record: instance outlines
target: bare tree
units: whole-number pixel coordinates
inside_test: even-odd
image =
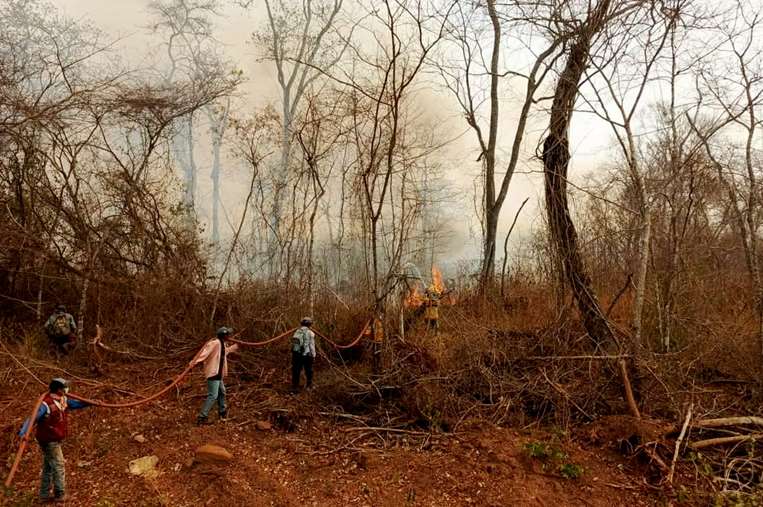
[[[289,242],[288,238],[282,237],[283,202],[290,197],[282,195],[287,189],[290,173],[291,156],[294,139],[294,127],[305,95],[321,73],[318,69],[327,71],[341,59],[347,42],[338,35],[336,25],[345,0],[302,0],[292,3],[286,0],[265,0],[267,15],[267,30],[254,33],[254,41],[266,49],[266,58],[274,63],[281,94],[281,157],[273,181],[273,193],[270,230],[272,234],[269,256],[274,261],[277,257],[275,249]],[[274,273],[281,271],[277,266],[272,266]],[[249,6],[252,2],[244,1],[242,5]]]
[[[1,134],[4,148],[0,164],[12,176],[18,204],[7,209],[8,233],[14,240],[8,251],[23,251],[33,244],[39,256],[45,259],[40,274],[51,267],[71,278],[70,285],[79,288],[80,332],[84,331],[85,317],[93,285],[99,286],[105,274],[111,280],[153,270],[172,262],[180,270],[196,254],[195,237],[179,232],[172,211],[177,202],[163,160],[170,127],[179,118],[203,107],[231,90],[235,83],[223,76],[214,75],[206,79],[166,87],[152,85],[108,63],[108,44],[99,43],[99,33],[88,38],[85,28],[72,21],[52,16],[53,24],[37,18],[25,28],[27,33],[8,33],[0,43],[0,66],[20,70],[3,83],[3,94],[14,101],[3,101]],[[27,2],[18,2],[26,16],[35,12]],[[29,53],[19,50],[19,40],[28,43]],[[187,277],[196,279],[198,271],[187,270]],[[42,302],[42,275],[38,300]],[[27,60],[17,68],[20,58]]]
[[[541,99],[537,95],[559,54],[564,39],[560,37],[553,38],[539,51],[534,46],[536,30],[527,17],[526,9],[533,10],[523,2],[498,3],[493,0],[468,5],[458,3],[449,20],[448,39],[451,43],[450,52],[460,55],[456,62],[447,57],[438,67],[447,87],[456,98],[468,124],[475,134],[479,147],[484,176],[482,212],[483,244],[481,282],[483,289],[494,281],[498,222],[512,179],[517,167],[533,106]],[[516,81],[524,83],[516,126],[513,130],[511,145],[502,178],[496,188],[496,171],[500,162],[497,154],[500,123],[500,106],[499,95],[501,79],[509,78],[509,85],[514,86]],[[523,41],[531,60],[528,70],[518,68],[502,69],[501,49],[510,36]],[[486,37],[485,31],[492,40],[489,52],[482,47],[482,39]],[[485,13],[489,21],[489,29],[482,28]],[[514,33],[503,34],[504,25]],[[486,52],[489,57],[489,63],[484,62]],[[520,60],[513,54],[512,61]]]
[[[212,32],[212,20],[219,16],[219,0],[154,0],[148,6],[156,20],[151,26],[153,32],[161,34],[165,37],[166,54],[168,67],[163,77],[166,84],[170,86],[177,81],[200,81],[221,72],[225,65],[217,50],[217,44]],[[195,211],[195,199],[198,183],[198,166],[195,153],[196,138],[195,117],[193,113],[177,121],[180,130],[173,138],[173,152],[177,161],[183,168],[185,188],[185,204],[191,212]],[[215,107],[223,110],[218,115],[208,111],[209,120],[213,123],[213,184],[217,191],[213,195],[213,213],[215,217],[219,206],[219,154],[224,128],[224,122],[227,117],[226,107],[222,104]],[[219,226],[213,217],[213,241],[219,240]]]
[[[606,121],[611,128],[624,159],[636,203],[635,209],[638,214],[638,249],[635,273],[635,294],[631,321],[635,350],[640,350],[642,345],[642,317],[645,297],[651,233],[652,196],[642,167],[644,155],[639,144],[638,122],[643,110],[643,102],[651,84],[661,77],[654,75],[664,51],[670,40],[675,37],[676,24],[680,15],[690,2],[686,0],[679,0],[670,6],[665,6],[659,11],[652,9],[644,11],[642,17],[628,21],[628,27],[619,22],[616,34],[609,38],[597,58],[591,59],[591,70],[586,71],[588,88],[593,92],[590,100],[581,95],[591,107],[591,111]]]
[[[342,158],[335,156],[341,142],[345,142],[349,127],[343,116],[346,110],[341,92],[324,89],[318,93],[306,95],[306,110],[295,133],[309,174],[311,195],[305,204],[309,209],[308,226],[308,242],[306,256],[304,294],[307,301],[310,315],[314,314],[314,301],[316,222],[322,201],[327,192],[328,181],[331,177],[334,167]]]
[[[563,261],[565,273],[582,316],[583,323],[589,335],[598,346],[616,343],[615,337],[601,309],[580,254],[576,229],[570,215],[567,197],[567,172],[570,158],[569,145],[569,128],[579,90],[579,83],[588,66],[594,44],[597,38],[607,25],[638,5],[610,0],[600,0],[594,4],[590,5],[581,13],[566,51],[566,62],[558,78],[550,116],[548,134],[544,142],[542,155],[544,166],[546,206],[551,232]],[[639,411],[632,393],[625,363],[620,362],[626,399],[632,415],[639,417]]]
[[[758,319],[758,337],[760,349],[763,355],[763,281],[758,240],[761,214],[759,175],[760,159],[760,150],[755,148],[757,132],[761,126],[760,108],[763,104],[763,69],[760,64],[763,51],[760,41],[763,24],[763,10],[756,3],[739,0],[733,20],[722,29],[726,40],[718,52],[728,57],[719,60],[720,64],[714,69],[703,72],[699,88],[705,100],[720,108],[725,115],[715,128],[701,129],[696,120],[692,122],[693,128],[701,137],[707,154],[717,171],[718,177],[726,189],[735,219],[741,244],[744,254]],[[729,129],[731,134],[738,134],[741,143],[731,140],[719,146],[713,141]]]
[[[229,96],[221,100],[219,104],[212,104],[205,109],[208,117],[212,139],[212,166],[210,176],[212,183],[212,212],[211,237],[212,241],[216,246],[220,241],[220,219],[221,193],[221,175],[222,169],[221,164],[222,152],[226,129],[228,125],[231,108],[231,97]]]

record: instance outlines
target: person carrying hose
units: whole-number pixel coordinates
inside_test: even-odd
[[[313,323],[311,317],[304,317],[301,322],[301,327],[294,333],[292,341],[292,393],[298,392],[300,388],[300,378],[302,369],[305,369],[306,383],[306,389],[312,389],[313,375],[313,364],[316,353],[314,332],[310,329]]]
[[[222,327],[217,330],[217,337],[210,340],[206,343],[195,359],[190,362],[191,367],[203,362],[204,373],[207,381],[208,394],[196,421],[197,425],[206,425],[211,424],[208,418],[209,412],[217,401],[219,420],[227,420],[228,412],[226,402],[226,391],[223,378],[227,375],[227,355],[238,351],[238,345],[227,346],[225,340],[233,331],[227,327]]]
[[[39,497],[41,503],[62,503],[66,501],[65,482],[65,464],[61,446],[62,441],[67,437],[67,411],[88,408],[89,404],[73,399],[68,399],[66,395],[69,389],[68,381],[61,378],[53,378],[49,385],[49,392],[45,395],[34,419],[36,426],[36,439],[41,448],[43,459]],[[23,438],[30,429],[33,421],[26,419],[19,434]],[[54,493],[51,497],[51,487]]]

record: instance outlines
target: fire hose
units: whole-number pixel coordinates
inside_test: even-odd
[[[272,342],[276,341],[285,337],[297,330],[299,328],[293,328],[285,332],[270,339],[258,342],[252,342],[248,341],[240,340],[233,338],[228,339],[230,342],[244,346],[249,346],[256,347],[263,346]]]
[[[369,320],[363,327],[360,332],[356,339],[350,343],[343,345],[339,345],[317,330],[314,331],[316,335],[317,335],[331,344],[335,348],[340,350],[343,349],[348,349],[353,347],[357,345],[362,339],[364,335],[366,330],[369,326],[373,320]]]
[[[34,425],[34,421],[45,396],[45,393],[39,397],[34,406],[34,408],[30,416],[30,421],[32,421],[21,441],[9,474],[4,484],[6,488],[10,487],[14,476],[20,463],[24,452],[27,446]]]
[[[188,375],[195,365],[194,361],[199,355],[202,349],[200,349],[182,372],[168,385],[149,397],[127,403],[111,403],[94,400],[70,393],[66,396],[94,406],[105,408],[130,408],[151,402],[160,397],[177,385]],[[4,484],[6,488],[10,487],[14,478],[35,426],[35,420],[46,393],[39,397],[30,415],[30,424],[19,445],[13,464]],[[299,328],[293,328],[270,339],[258,342],[253,342],[235,339],[246,330],[244,329],[227,340],[243,346],[259,347],[277,341],[289,335]],[[354,341],[346,345],[339,345],[315,329],[316,334],[327,341],[337,349],[348,349],[358,344],[362,338],[366,329],[370,323],[370,320],[362,329],[360,334]]]

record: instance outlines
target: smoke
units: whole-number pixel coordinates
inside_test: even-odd
[[[441,167],[442,176],[437,208],[432,219],[441,229],[435,248],[435,261],[447,270],[458,261],[476,262],[481,253],[481,229],[478,216],[482,184],[477,140],[474,133],[467,125],[455,99],[433,75],[427,75],[425,84],[416,91],[416,107],[421,115],[421,123],[433,126],[436,139],[443,144],[434,157]],[[214,34],[227,61],[243,72],[245,80],[236,99],[235,114],[244,115],[280,101],[275,65],[262,59],[263,51],[252,43],[252,33],[263,28],[266,17],[264,3],[258,2],[246,10],[232,2],[220,2],[220,17],[214,20]],[[65,13],[76,18],[86,18],[116,41],[113,50],[131,65],[140,68],[149,68],[161,60],[161,41],[150,33],[151,18],[147,0],[128,2],[93,2],[89,0],[68,0],[63,7]],[[530,198],[517,223],[510,244],[510,254],[529,238],[539,225],[542,208],[543,181],[540,162],[535,159],[535,151],[547,122],[545,113],[539,112],[531,119],[516,173],[512,181],[499,226],[500,244],[521,202],[526,198]],[[240,161],[228,156],[223,162],[223,205],[221,221],[223,239],[230,235],[241,214],[249,174]],[[598,163],[604,150],[603,142],[609,138],[599,128],[577,120],[572,131],[573,163],[570,173],[574,176]],[[201,119],[195,151],[199,167],[197,201],[197,214],[207,230],[211,209],[211,142]],[[503,177],[500,162],[507,162],[516,123],[517,103],[514,97],[521,96],[523,82],[508,81],[507,88],[502,91],[498,153],[499,163],[497,186]],[[584,144],[588,147],[585,153],[578,148]],[[504,256],[499,247],[498,259]]]

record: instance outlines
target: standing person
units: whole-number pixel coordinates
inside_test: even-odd
[[[313,322],[310,317],[304,317],[301,322],[301,327],[297,330],[293,336],[292,355],[292,392],[297,393],[300,387],[300,378],[302,369],[305,369],[306,383],[306,389],[312,389],[313,375],[313,364],[316,353],[314,334],[311,328]]]
[[[65,464],[61,446],[62,441],[67,437],[67,411],[84,408],[90,405],[75,399],[69,400],[66,395],[69,389],[67,380],[60,378],[53,378],[49,385],[49,391],[45,396],[35,417],[36,431],[36,439],[42,451],[43,459],[39,497],[42,503],[54,502],[61,503],[66,501],[65,484]],[[23,438],[29,430],[32,423],[28,418],[24,423],[19,435]],[[54,491],[51,498],[51,486]]]
[[[439,292],[433,285],[426,290],[425,311],[424,318],[428,328],[433,329],[436,331],[439,329],[439,306],[441,294]]]
[[[71,314],[67,313],[64,305],[59,304],[49,318],[44,327],[50,342],[57,356],[62,353],[66,354],[76,346],[76,336],[77,328],[75,320]]]
[[[226,400],[226,391],[223,379],[227,374],[227,355],[238,350],[238,344],[230,346],[226,345],[225,340],[232,332],[232,328],[222,327],[217,330],[217,337],[208,341],[195,359],[189,365],[194,366],[203,362],[204,372],[207,382],[208,395],[197,418],[196,425],[204,425],[211,424],[207,418],[213,405],[217,402],[219,419],[226,420],[228,415]]]

